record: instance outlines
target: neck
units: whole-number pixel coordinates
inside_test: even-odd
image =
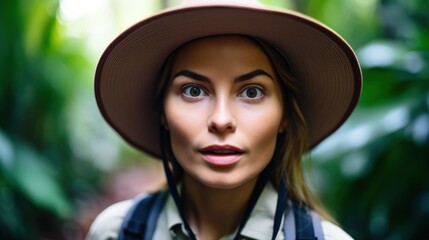
[[[252,180],[238,187],[231,189],[222,189],[212,188],[204,185],[185,173],[183,180],[183,200],[185,209],[185,213],[191,227],[198,232],[199,239],[219,239],[224,236],[233,233],[239,225],[243,216],[253,190],[256,183],[257,179]]]

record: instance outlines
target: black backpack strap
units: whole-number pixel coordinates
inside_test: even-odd
[[[138,197],[135,201],[133,205],[129,210],[126,215],[120,228],[119,233],[118,240],[151,240],[153,236],[155,230],[158,217],[164,206],[168,196],[168,192],[162,191],[143,195]]]
[[[293,204],[293,212],[295,221],[296,239],[299,240],[318,240],[315,236],[313,226],[312,219],[305,205],[297,202],[293,201],[292,206]]]
[[[324,237],[320,218],[317,213],[311,211],[303,204],[299,203],[295,201],[289,201],[289,208],[285,214],[284,223],[284,232],[285,240],[324,240]]]

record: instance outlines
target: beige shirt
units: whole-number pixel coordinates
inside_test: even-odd
[[[273,228],[273,221],[276,209],[277,193],[271,184],[267,184],[254,208],[248,221],[241,233],[242,239],[260,239],[262,240],[271,239]],[[86,240],[116,240],[118,236],[118,231],[127,212],[133,203],[133,200],[127,200],[113,205],[104,210],[96,219],[92,225]],[[182,222],[176,207],[172,198],[168,197],[166,205],[159,217],[154,235],[155,240],[167,240],[169,239],[176,240],[189,239],[184,235],[185,231]],[[327,221],[322,220],[322,227],[325,240],[349,240],[353,239],[339,227]],[[283,229],[283,222],[278,234],[276,240],[284,240]],[[232,240],[236,233],[221,238],[221,240]]]

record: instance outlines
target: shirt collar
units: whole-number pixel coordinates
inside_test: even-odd
[[[274,188],[271,183],[267,183],[253,210],[249,219],[241,232],[241,236],[245,238],[254,239],[270,239],[272,235],[275,214],[277,201],[277,192]],[[165,210],[167,225],[170,230],[171,234],[179,234],[176,232],[181,230],[181,234],[186,232],[181,218],[175,205],[174,201],[170,195],[167,201]],[[221,239],[232,239],[235,234],[232,234]],[[278,236],[282,234],[278,234]]]

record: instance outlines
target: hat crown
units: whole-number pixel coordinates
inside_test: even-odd
[[[180,3],[182,7],[190,7],[203,6],[224,5],[232,6],[251,7],[255,7],[259,8],[264,6],[257,0],[184,0]]]

